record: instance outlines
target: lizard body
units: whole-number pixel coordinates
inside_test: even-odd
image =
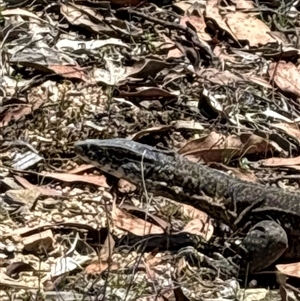
[[[256,251],[262,255],[267,254],[271,260],[265,260],[265,264],[261,263],[254,264],[255,269],[261,269],[269,265],[281,256],[289,260],[300,260],[300,194],[288,191],[275,187],[268,187],[261,184],[247,182],[233,177],[225,173],[191,161],[172,151],[163,151],[147,145],[125,139],[118,139],[96,140],[91,139],[75,143],[75,150],[84,161],[92,163],[103,171],[119,178],[123,178],[134,184],[142,186],[144,180],[147,190],[155,195],[162,196],[190,205],[205,212],[213,218],[228,225],[234,230],[249,221],[254,225],[259,225],[250,236],[245,238],[245,242],[256,244],[254,252],[260,247],[260,238],[264,235],[261,231],[261,227],[270,228],[271,240],[266,242],[263,250]],[[275,246],[278,250],[270,250],[272,239],[276,240]]]

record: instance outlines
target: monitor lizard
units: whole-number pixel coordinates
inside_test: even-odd
[[[192,162],[173,151],[158,150],[157,148],[129,140],[118,138],[102,140],[93,139],[76,142],[74,146],[75,152],[85,161],[91,163],[103,171],[116,177],[125,179],[134,184],[141,186],[145,184],[147,190],[155,195],[165,197],[194,206],[196,208],[205,212],[214,219],[228,225],[234,231],[250,222],[252,226],[242,243],[251,255],[250,269],[252,272],[264,269],[280,258],[290,261],[300,260],[300,194],[284,190],[277,187],[271,187],[256,183],[247,182],[233,177],[221,171],[213,169],[201,164]]]

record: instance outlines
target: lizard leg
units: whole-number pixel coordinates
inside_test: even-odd
[[[284,229],[277,223],[273,221],[268,220],[264,220],[254,225],[249,231],[243,241],[241,245],[242,253],[245,253],[241,256],[250,264],[250,272],[256,272],[268,267],[278,259],[284,252],[288,247],[288,238],[286,233]]]

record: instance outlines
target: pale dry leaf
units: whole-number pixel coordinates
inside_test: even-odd
[[[18,8],[16,9],[10,9],[2,10],[1,13],[2,16],[22,16],[30,18],[36,19],[43,23],[47,22],[49,22],[44,19],[39,18],[38,16],[33,13],[23,9]]]
[[[184,56],[184,55],[180,49],[176,48],[169,50],[168,55],[167,53],[167,58],[180,58]]]
[[[0,274],[0,286],[3,288],[8,288],[13,289],[11,288],[20,289],[27,289],[25,290],[32,289],[40,289],[40,282],[37,281],[33,283],[29,283],[28,281],[24,281],[21,279],[13,279],[9,277],[1,269]],[[37,278],[36,276],[33,277]]]
[[[270,30],[268,26],[260,20],[255,17],[249,14],[245,14],[241,12],[236,12],[234,13],[230,13],[226,15],[225,19],[227,24],[238,40],[241,41],[247,40],[252,48],[253,47],[261,45],[265,45],[269,43],[274,43],[278,41],[269,35]]]
[[[281,62],[278,62],[270,63],[269,68],[269,75],[270,79],[274,79],[274,81],[279,88],[283,91],[294,94],[295,96],[300,97],[300,79],[299,72],[295,65],[291,62],[279,61]],[[275,71],[275,76],[274,74]]]
[[[62,275],[66,274],[66,273],[74,271],[75,269],[79,269],[82,270],[81,263],[79,262],[74,258],[67,256],[63,256],[63,257],[55,259],[55,263],[51,265],[51,271],[48,276],[48,278],[56,277]],[[87,259],[87,257],[85,261],[89,260]]]
[[[202,123],[194,121],[195,120],[177,120],[174,124],[174,128],[183,130],[181,129],[193,130],[193,131],[197,130],[201,131],[204,130],[204,125],[203,127]]]
[[[17,190],[9,190],[5,192],[6,197],[13,201],[17,203],[26,205],[30,207],[32,207],[34,204],[38,199],[40,195],[40,194],[39,190],[35,189],[35,187],[33,188]]]
[[[85,6],[77,5],[69,1],[68,4],[60,4],[60,13],[67,19],[70,24],[80,26],[95,32],[102,32],[102,34],[113,35],[114,31],[111,27],[107,26],[102,22],[104,17],[95,10],[89,7]]]
[[[170,68],[174,66],[175,66],[175,64],[155,59],[150,59],[146,58],[148,59],[142,59],[131,66],[127,68],[127,76],[125,77],[140,78],[146,78],[149,76],[151,76],[155,78],[159,72],[165,68]]]

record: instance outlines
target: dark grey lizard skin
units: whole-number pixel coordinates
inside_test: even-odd
[[[155,195],[167,197],[174,200],[191,205],[205,212],[215,219],[228,225],[235,231],[249,221],[254,225],[245,239],[245,244],[254,254],[253,270],[259,270],[268,266],[280,257],[289,260],[300,260],[300,195],[274,187],[269,187],[240,180],[232,177],[220,171],[190,161],[172,151],[164,151],[126,139],[108,139],[106,140],[87,140],[75,143],[75,151],[84,161],[92,163],[103,171],[117,177],[125,179],[137,185],[143,186],[143,177],[147,190]],[[260,238],[268,239],[262,244]]]

